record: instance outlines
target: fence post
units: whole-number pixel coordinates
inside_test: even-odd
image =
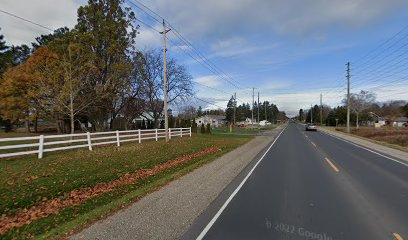
[[[169,139],[171,139],[171,128],[169,128]]]
[[[90,132],[87,132],[87,135],[88,147],[91,152],[93,149],[92,150],[91,136]]]
[[[117,146],[119,147],[120,145],[120,141],[119,130],[116,130]]]
[[[38,159],[42,159],[43,158],[44,144],[44,135],[40,135],[39,138],[39,146]]]
[[[155,132],[155,140],[158,141],[158,130],[156,127]]]
[[[182,138],[183,134],[183,128],[180,128],[180,135]]]
[[[189,131],[189,135],[191,138],[192,134],[192,128],[190,126]]]
[[[142,130],[138,129],[138,138],[140,144],[141,142],[141,131]]]

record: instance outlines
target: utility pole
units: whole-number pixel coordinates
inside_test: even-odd
[[[252,103],[252,113],[251,124],[253,127],[254,115],[253,111],[254,109],[254,89],[256,88],[253,88]]]
[[[323,111],[322,98],[322,94],[320,94],[320,126],[322,126],[323,120],[323,115],[322,117]]]
[[[311,122],[309,123],[313,123],[313,108],[311,103]]]
[[[257,121],[259,125],[260,119],[260,109],[259,94],[259,90],[258,93],[258,98],[257,107],[258,108],[257,111],[258,109]]]
[[[347,132],[350,133],[350,62],[349,62],[345,65],[347,65]]]
[[[233,119],[234,127],[236,124],[236,107],[237,103],[236,98],[236,93],[234,93],[234,109],[233,113],[234,112]]]
[[[166,33],[170,31],[170,29],[168,29],[167,30],[165,21],[163,18],[163,32],[159,32],[162,34],[163,34],[163,40],[164,44],[163,49],[163,56],[164,76],[163,75],[164,82],[164,105],[165,125],[165,138],[166,142],[169,142],[169,135],[168,116],[168,99],[167,80],[167,71],[166,54],[167,50],[166,45]]]

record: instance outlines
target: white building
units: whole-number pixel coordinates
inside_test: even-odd
[[[406,117],[402,117],[398,119],[393,122],[393,126],[396,127],[405,127],[408,123],[408,118]]]
[[[202,116],[196,119],[195,121],[199,127],[202,124],[207,125],[208,123],[212,126],[210,127],[219,127],[223,126],[226,122],[225,120],[225,116],[213,115],[204,115],[206,116]]]
[[[259,125],[262,126],[267,126],[272,124],[270,122],[266,120],[263,120],[259,122]]]

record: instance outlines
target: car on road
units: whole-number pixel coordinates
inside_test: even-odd
[[[307,125],[306,123],[306,127],[305,130],[308,131],[317,131],[317,125],[313,123],[308,123]]]

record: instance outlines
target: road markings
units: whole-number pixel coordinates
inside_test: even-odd
[[[256,163],[250,171],[226,201],[211,220],[196,239],[196,240],[200,240],[204,238],[207,233],[222,213],[231,201],[242,187],[250,176],[254,171],[255,169],[274,145],[281,135],[285,130],[287,126],[279,133],[279,134],[272,143],[266,151]]]
[[[339,172],[339,169],[327,158],[325,158],[326,162],[335,170],[333,171]]]
[[[394,239],[399,240],[405,240],[397,233],[393,233]]]
[[[315,147],[317,147],[317,145],[313,142],[311,140],[312,145]]]
[[[394,239],[397,240],[405,240],[397,233],[393,233]]]
[[[403,165],[407,167],[408,167],[408,164],[395,159],[385,155],[377,152],[368,148],[362,146],[354,143],[350,141],[343,139],[332,134],[322,131],[322,133],[323,133],[339,140],[350,144],[365,150],[375,154],[393,161]]]

